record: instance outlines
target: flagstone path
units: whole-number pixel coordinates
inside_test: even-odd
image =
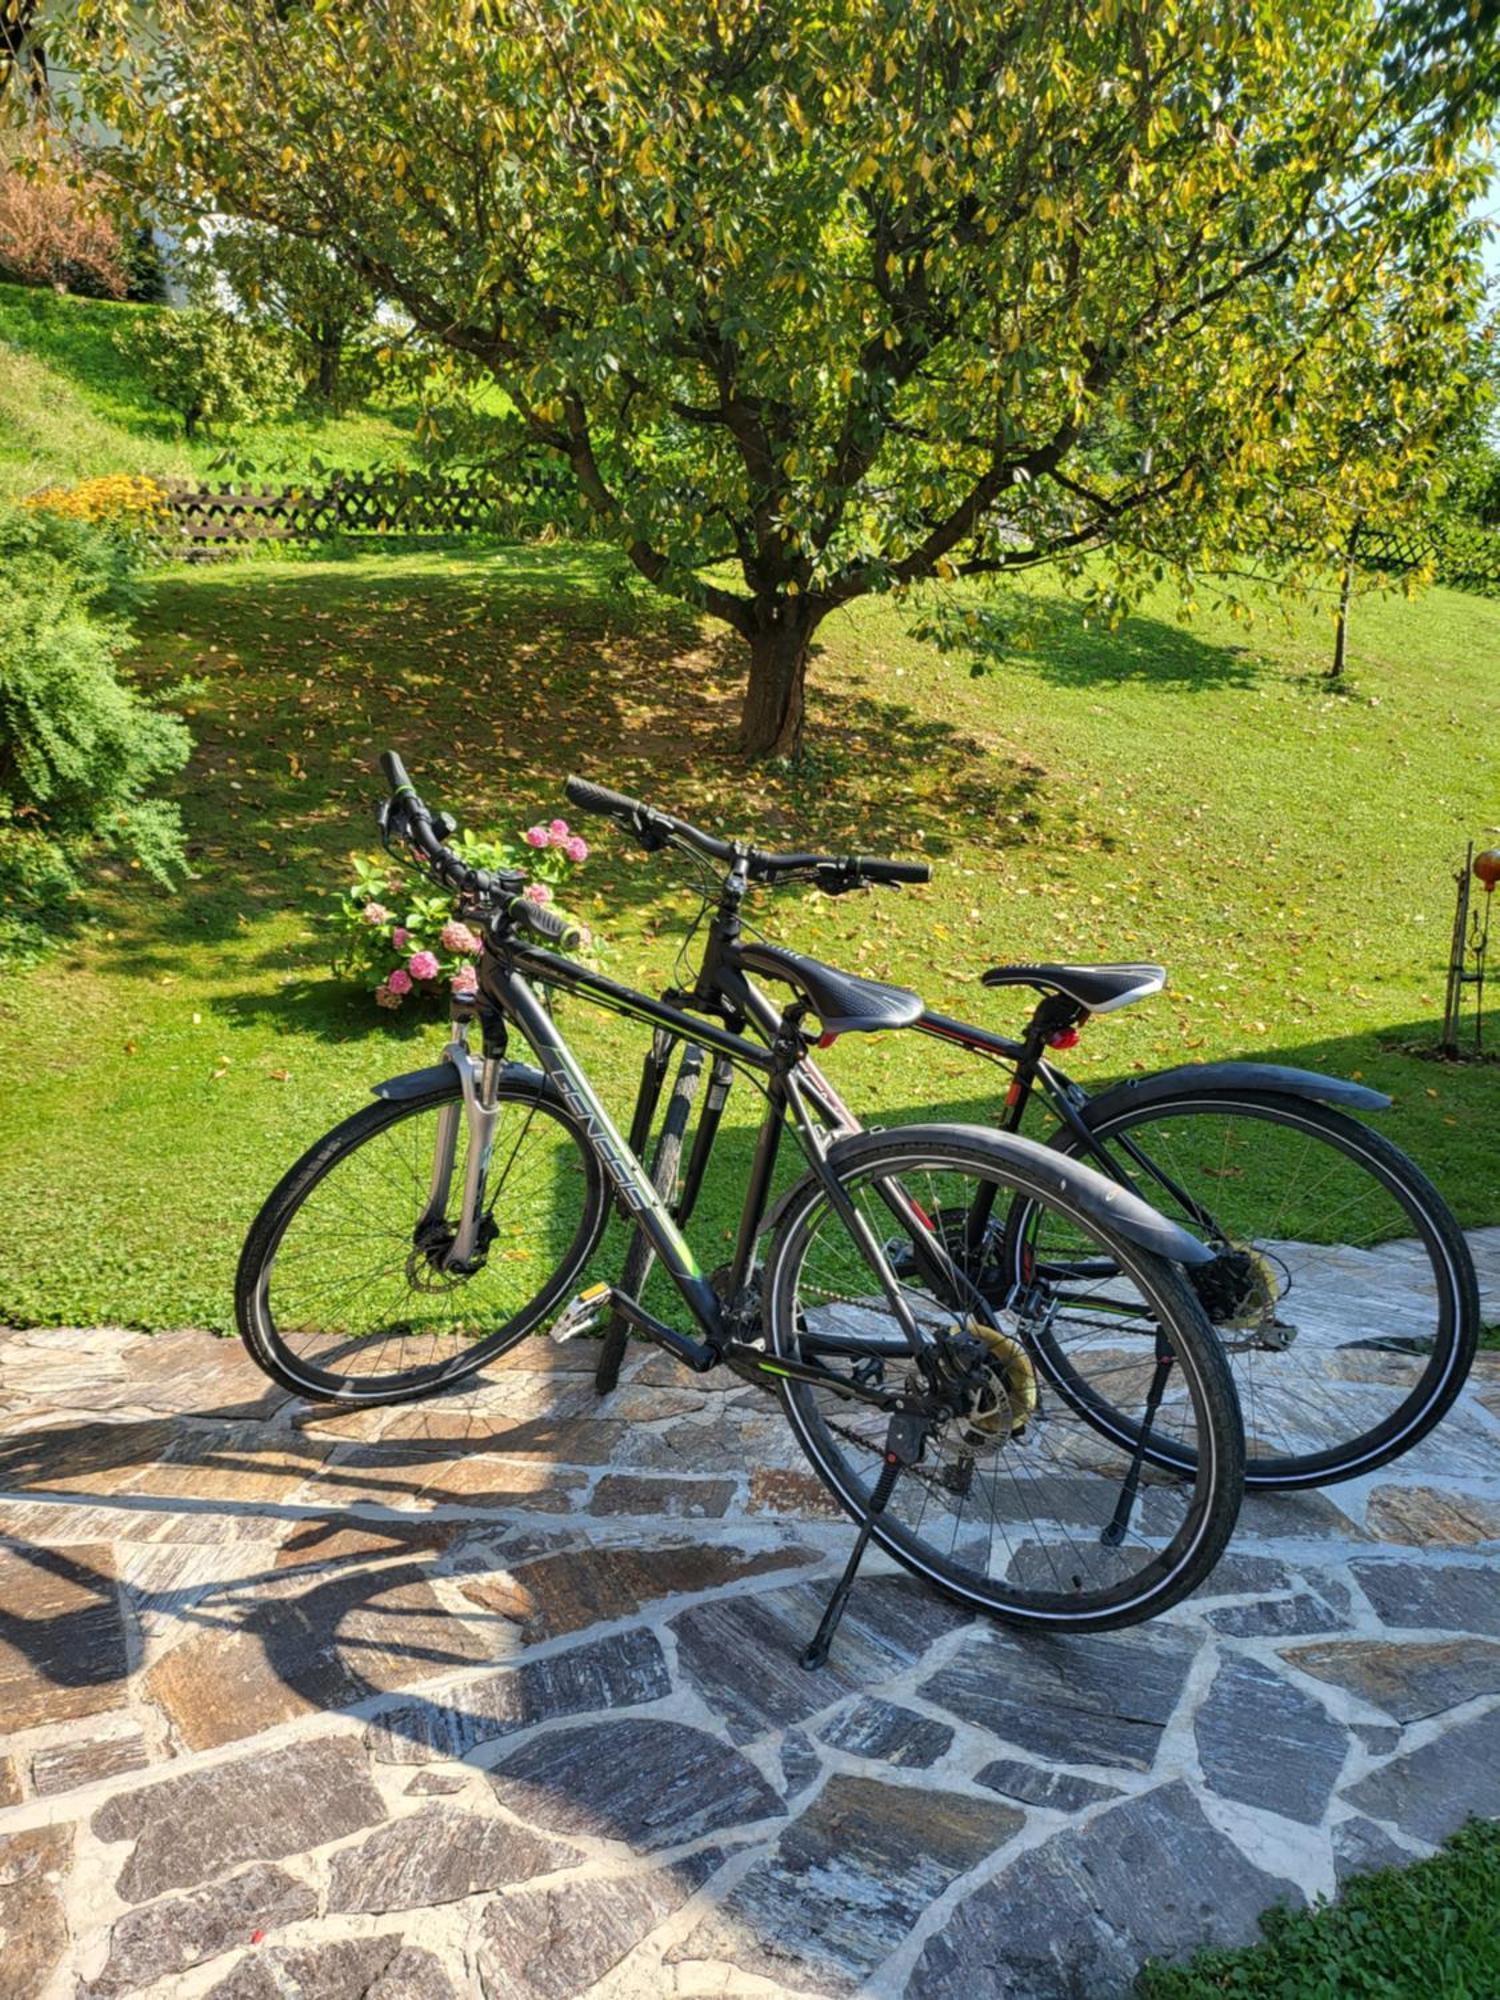
[[[528,1341],[471,1394],[426,1406],[326,1418],[268,1388],[235,1344],[194,1333],[0,1332],[0,2000],[455,2000],[866,1994],[904,2000],[1103,2000],[1126,1993],[1143,1958],[1252,1936],[1263,1908],[1331,1892],[1352,1871],[1424,1854],[1470,1814],[1500,1815],[1500,1355],[1486,1355],[1447,1425],[1395,1467],[1329,1493],[1250,1500],[1234,1547],[1201,1595],[1149,1627],[1068,1642],[1018,1638],[984,1626],[872,1561],[824,1673],[796,1664],[849,1535],[755,1391],[704,1383],[640,1352],[615,1398],[595,1401],[587,1346]],[[1500,1229],[1475,1237],[1495,1318],[1500,1316]]]

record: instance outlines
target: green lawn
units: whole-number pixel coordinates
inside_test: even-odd
[[[1438,1856],[1411,1866],[1354,1879],[1335,1905],[1304,1912],[1274,1914],[1264,1921],[1265,1942],[1242,1950],[1202,1953],[1183,1968],[1150,1968],[1135,1988],[1141,2000],[1347,2000],[1490,2000],[1500,1987],[1500,1824],[1472,1821]]]
[[[303,469],[314,456],[339,469],[360,470],[377,463],[414,460],[415,407],[375,408],[337,417],[301,410],[281,420],[239,428],[229,437],[184,439],[180,419],[155,401],[112,343],[115,329],[130,318],[160,312],[162,308],[60,296],[48,289],[0,284],[0,496],[24,494],[46,484],[114,472],[142,472],[165,477],[205,476],[228,444],[257,465]]]
[[[177,897],[129,881],[101,886],[95,929],[0,994],[0,1077],[10,1109],[0,1320],[227,1325],[233,1263],[242,1229],[285,1164],[384,1075],[433,1059],[441,1027],[383,1015],[329,978],[315,899],[339,886],[347,852],[369,844],[377,749],[398,744],[427,795],[480,827],[513,828],[562,806],[561,779],[577,768],[719,826],[777,843],[929,855],[938,866],[931,888],[827,900],[791,893],[757,914],[784,941],[921,988],[932,1004],[1001,1026],[1016,1022],[1026,1002],[980,989],[977,971],[1004,956],[1162,957],[1174,975],[1168,996],[1090,1028],[1070,1064],[1091,1084],[1127,1070],[1243,1052],[1364,1076],[1398,1098],[1383,1127],[1424,1161],[1469,1223],[1500,1221],[1495,1139],[1500,1069],[1439,1066],[1404,1049],[1433,1041],[1451,908],[1451,867],[1468,833],[1500,819],[1500,603],[1444,593],[1361,603],[1354,635],[1357,695],[1333,698],[1306,677],[1327,651],[1322,616],[1269,614],[1248,632],[1210,615],[1182,630],[1163,601],[1113,635],[1088,630],[1059,597],[1038,593],[1038,648],[980,680],[910,638],[891,604],[859,605],[827,629],[812,702],[811,757],[800,773],[748,771],[726,753],[739,693],[737,654],[681,613],[612,596],[608,559],[588,549],[474,548],[180,570],[161,581],[138,651],[138,673],[156,691],[195,679],[185,703],[199,746],[181,787],[197,878]],[[692,899],[666,864],[631,861],[602,826],[583,904],[617,976],[667,982]],[[852,1100],[874,1113],[982,1116],[994,1103],[993,1073],[917,1037],[844,1040],[828,1061]],[[639,1058],[635,1030],[572,1008],[567,1020],[623,1117]],[[694,1226],[709,1264],[731,1225],[728,1192],[713,1189]],[[730,1135],[743,1161],[754,1110],[745,1093]]]

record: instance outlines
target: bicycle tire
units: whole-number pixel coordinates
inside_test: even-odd
[[[277,1323],[272,1294],[276,1260],[300,1214],[340,1167],[409,1120],[449,1107],[462,1097],[457,1072],[452,1080],[414,1097],[372,1102],[332,1129],[286,1171],[247,1232],[234,1284],[237,1325],[246,1348],[263,1372],[294,1393],[310,1400],[355,1405],[402,1402],[430,1395],[473,1373],[525,1337],[563,1301],[597,1245],[607,1222],[608,1205],[601,1168],[579,1121],[549,1084],[532,1076],[502,1077],[498,1093],[502,1139],[495,1156],[500,1160],[507,1106],[523,1118],[523,1133],[538,1114],[551,1122],[556,1136],[575,1148],[579,1216],[553,1273],[500,1324],[478,1338],[466,1339],[443,1362],[381,1374],[341,1373],[306,1360]],[[351,1355],[362,1354],[357,1334],[342,1339]],[[492,1181],[491,1210],[501,1194]]]
[[[836,1169],[848,1193],[859,1179],[968,1171],[1029,1199],[1057,1204],[1114,1253],[1132,1274],[1156,1318],[1154,1331],[1169,1344],[1190,1403],[1201,1447],[1175,1483],[1190,1479],[1180,1526],[1159,1552],[1147,1547],[1138,1578],[1089,1593],[1075,1577],[1068,1589],[1026,1588],[1025,1544],[1013,1546],[1004,1532],[1001,1553],[1015,1578],[996,1579],[956,1560],[959,1527],[946,1554],[920,1535],[927,1499],[914,1527],[888,1509],[870,1522],[872,1537],[900,1564],[958,1602],[1006,1624],[1057,1631],[1101,1631],[1135,1623],[1181,1600],[1207,1577],[1233,1533],[1241,1495],[1243,1441],[1233,1383],[1225,1357],[1179,1268],[1115,1234],[1075,1203],[1066,1173],[1049,1174],[1043,1159],[1027,1159],[1013,1140],[967,1128],[900,1128],[867,1136]],[[786,1359],[817,1348],[800,1282],[816,1224],[834,1211],[820,1185],[811,1178],[791,1194],[779,1220],[764,1274],[765,1334],[768,1354]],[[872,1438],[867,1445],[869,1477],[855,1467],[838,1444],[818,1401],[827,1391],[784,1378],[777,1389],[796,1440],[818,1476],[853,1519],[864,1524],[880,1462],[881,1445]],[[993,1560],[997,1512],[990,1496],[988,1562]],[[1029,1504],[1017,1530],[1044,1532]],[[1105,1539],[1085,1528],[1090,1548]],[[1155,1489],[1159,1500],[1173,1481]]]
[[[1257,1426],[1257,1408],[1270,1398],[1256,1396],[1249,1385],[1254,1349],[1248,1345],[1231,1359],[1247,1424],[1246,1486],[1253,1491],[1290,1490],[1332,1484],[1370,1473],[1412,1449],[1439,1423],[1461,1391],[1477,1349],[1480,1319],[1477,1278],[1464,1234],[1437,1189],[1410,1158],[1383,1135],[1332,1107],[1266,1090],[1206,1091],[1197,1087],[1175,1097],[1090,1117],[1092,1106],[1080,1107],[1094,1137],[1102,1142],[1129,1133],[1150,1153],[1145,1127],[1213,1114],[1280,1126],[1330,1148],[1384,1190],[1411,1220],[1412,1233],[1424,1253],[1430,1282],[1434,1316],[1431,1353],[1407,1396],[1378,1421],[1311,1450],[1281,1451],[1265,1448]],[[1008,1270],[1018,1271],[1029,1221],[1024,1211],[1014,1208],[1007,1218],[1003,1259]],[[1051,1148],[1068,1157],[1089,1157],[1082,1141],[1065,1127],[1052,1137]],[[1132,1169],[1136,1185],[1147,1198],[1165,1208],[1161,1187]],[[1298,1399],[1306,1412],[1318,1406],[1312,1386]],[[1134,1442],[1128,1423],[1115,1431],[1122,1441]],[[1152,1461],[1166,1466],[1176,1462],[1169,1455]],[[1214,1196],[1203,1195],[1205,1209],[1213,1210]],[[1060,1367],[1056,1385],[1067,1394]],[[1327,1395],[1320,1406],[1332,1411]]]

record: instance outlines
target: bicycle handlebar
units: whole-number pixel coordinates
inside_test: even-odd
[[[931,874],[929,864],[859,856],[837,856],[813,853],[770,853],[724,841],[672,815],[660,811],[640,801],[576,776],[570,776],[565,783],[566,798],[581,810],[612,819],[651,851],[677,838],[712,860],[731,863],[744,859],[749,879],[765,881],[797,873],[814,875],[831,894],[864,882],[889,886],[927,883]]]
[[[448,887],[497,902],[513,922],[526,929],[542,941],[570,951],[582,942],[582,928],[560,913],[535,902],[524,893],[525,875],[520,871],[493,872],[475,868],[444,843],[434,827],[433,816],[414,788],[399,754],[388,749],[380,754],[380,767],[392,791],[389,807],[401,811],[404,838],[430,865],[430,871]]]

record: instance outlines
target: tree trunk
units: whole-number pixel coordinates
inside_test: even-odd
[[[1332,682],[1340,682],[1344,675],[1346,660],[1347,623],[1354,576],[1356,551],[1361,524],[1357,516],[1349,530],[1340,582],[1340,592],[1337,612],[1333,661],[1326,677]]]
[[[800,753],[805,715],[805,682],[815,621],[804,616],[795,619],[784,614],[768,618],[749,640],[750,666],[741,715],[739,748],[744,755],[754,758],[794,758]]]
[[[316,337],[316,369],[315,384],[317,396],[334,411],[339,408],[342,349],[342,330],[325,324],[318,329]]]

